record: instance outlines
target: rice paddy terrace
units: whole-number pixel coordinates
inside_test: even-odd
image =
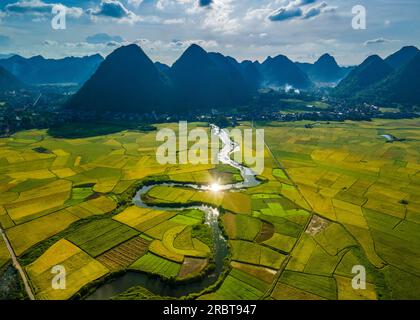
[[[239,170],[225,165],[159,165],[155,160],[156,145],[155,132],[126,131],[88,138],[65,139],[52,137],[44,130],[25,131],[0,140],[0,224],[27,276],[36,299],[60,299],[85,298],[100,288],[127,274],[138,273],[173,287],[193,285],[215,270],[214,236],[203,211],[190,207],[201,204],[220,209],[219,225],[227,242],[228,254],[222,270],[214,283],[199,291],[192,290],[191,299],[391,299],[420,298],[420,154],[420,133],[418,120],[378,121],[370,122],[320,123],[309,129],[302,123],[265,123],[258,126],[264,127],[267,146],[265,154],[265,170],[259,177],[262,183],[242,190],[203,190],[177,185],[161,185],[149,187],[143,198],[148,207],[139,206],[131,201],[142,185],[159,182],[185,183],[199,185],[234,184],[242,181]],[[166,295],[141,281],[148,288],[134,287],[118,295],[116,299],[156,299]],[[353,265],[364,265],[367,271],[367,290],[354,290],[351,285]],[[52,267],[63,265],[67,272],[66,290],[51,289]],[[3,273],[11,258],[4,242],[0,237],[0,269]],[[386,142],[385,133],[397,137],[398,141]]]

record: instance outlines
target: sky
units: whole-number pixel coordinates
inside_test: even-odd
[[[210,51],[220,52],[240,60],[263,60],[267,57],[283,54],[295,61],[312,62],[325,53],[331,53],[341,65],[352,65],[361,63],[368,55],[377,54],[384,57],[407,45],[420,46],[420,0],[414,0],[135,0],[0,0],[0,54],[14,53],[26,56],[42,55],[47,58],[61,58],[67,56],[81,56],[99,53],[105,56],[120,46],[132,43],[139,44],[152,60],[172,64],[190,44],[195,43]],[[352,22],[356,15],[352,10],[359,5],[366,9],[366,29],[353,29]],[[53,29],[52,23],[57,14],[65,11],[65,29]],[[54,14],[53,9],[60,9]]]

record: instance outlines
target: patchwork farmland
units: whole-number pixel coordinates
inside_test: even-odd
[[[218,191],[200,191],[190,188],[159,185],[151,188],[144,199],[147,204],[161,206],[185,206],[200,203],[220,208],[222,214],[219,221],[229,246],[228,260],[218,285],[188,297],[195,299],[420,299],[420,201],[420,133],[418,120],[376,121],[368,122],[320,123],[308,129],[304,122],[288,123],[263,123],[256,125],[266,130],[265,170],[259,177],[261,184],[238,192]],[[204,213],[197,210],[159,210],[138,207],[131,201],[141,182],[168,181],[204,184],[237,182],[241,177],[231,167],[208,165],[159,165],[155,158],[156,144],[154,132],[125,131],[96,137],[71,139],[51,137],[45,130],[30,130],[0,140],[0,223],[24,270],[37,299],[60,299],[83,298],[106,280],[126,271],[150,275],[173,283],[193,281],[210,272],[214,258],[211,235],[204,221]],[[51,268],[61,264],[67,271],[67,290],[52,290],[51,285]],[[368,274],[366,290],[354,290],[351,284],[354,265],[364,265]],[[116,299],[161,298],[158,293],[139,288],[133,288]],[[0,273],[10,261],[8,251],[0,237]],[[388,144],[381,134],[391,134],[403,140]]]

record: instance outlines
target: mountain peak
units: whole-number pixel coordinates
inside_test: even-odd
[[[312,80],[317,82],[326,83],[333,83],[339,80],[345,75],[343,70],[339,66],[336,61],[334,57],[327,53],[324,53],[313,65],[307,66],[309,75]]]
[[[212,62],[210,58],[208,53],[201,47],[195,44],[192,44],[192,45],[188,47],[177,61],[173,64],[173,68],[177,68],[181,66],[183,67],[192,68],[212,64]]]
[[[195,56],[206,55],[207,53],[202,47],[196,44],[191,44],[185,51],[183,55],[186,56]]]
[[[417,47],[413,46],[406,46],[389,56],[385,59],[386,62],[395,69],[397,69],[401,67],[406,64],[417,55],[420,51]]]
[[[109,63],[110,61],[114,62],[116,61],[121,64],[121,68],[123,66],[129,67],[131,63],[132,64],[144,64],[150,66],[154,64],[142,49],[141,47],[135,44],[131,44],[126,46],[122,46],[118,48],[114,51],[105,59],[104,63]]]
[[[161,110],[166,107],[169,94],[169,89],[164,79],[154,64],[138,45],[134,45],[123,46],[117,49],[104,60],[94,74],[70,100],[68,106],[77,109],[93,108],[103,111],[119,111],[123,108],[125,111],[134,112],[145,112],[159,109]]]
[[[288,61],[292,62],[291,61],[287,56],[280,54],[271,59],[274,60],[276,62],[284,61]],[[271,58],[270,56],[269,58]]]
[[[261,70],[263,77],[263,85],[270,87],[279,87],[283,86],[287,84],[301,89],[309,87],[311,83],[307,75],[296,65],[286,56],[280,54],[273,58],[269,57],[265,60],[261,66]]]
[[[364,65],[374,63],[378,63],[379,61],[379,63],[384,61],[380,56],[375,54],[375,55],[368,56],[362,63],[361,65]]]
[[[381,104],[388,104],[390,101],[404,104],[415,105],[420,105],[420,92],[418,89],[418,75],[420,68],[420,53],[417,53],[415,56],[392,73],[382,81],[369,88],[361,93],[361,96],[368,100]]]
[[[5,60],[14,61],[21,61],[26,60],[23,56],[16,54],[7,59]]]
[[[406,53],[410,52],[417,53],[420,51],[416,46],[405,46],[403,47],[398,51],[396,53],[400,52],[401,53]]]
[[[28,60],[32,61],[36,61],[36,62],[45,60],[45,58],[41,55],[37,55],[32,57]]]
[[[360,64],[358,68],[355,69],[355,71],[360,70],[368,70],[372,72],[374,72],[375,68],[377,69],[381,69],[381,71],[392,71],[392,69],[389,65],[389,64],[384,61],[380,56],[375,54],[368,57]]]
[[[324,53],[315,63],[316,64],[331,64],[338,66],[337,62],[336,62],[335,58],[328,53]]]
[[[223,107],[241,104],[246,100],[248,93],[245,89],[247,84],[240,71],[239,64],[233,58],[227,57],[219,53],[209,53],[197,45],[191,45],[173,65],[168,74],[174,84],[177,97],[176,99],[182,108],[198,108]]]
[[[85,57],[85,58],[92,59],[97,59],[102,60],[104,59],[102,55],[98,53],[96,54],[90,55]]]
[[[113,55],[130,54],[136,54],[141,53],[139,54],[144,54],[143,49],[142,51],[141,47],[136,44],[128,44],[130,45],[122,46],[118,48],[109,55]]]
[[[339,83],[335,90],[335,94],[341,96],[353,96],[360,92],[381,81],[391,74],[393,70],[382,58],[377,55],[372,55],[363,61],[363,63],[351,71],[349,75]]]

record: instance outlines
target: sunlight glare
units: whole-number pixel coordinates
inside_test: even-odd
[[[210,190],[214,192],[219,192],[221,190],[221,186],[219,184],[215,183],[210,186]]]

